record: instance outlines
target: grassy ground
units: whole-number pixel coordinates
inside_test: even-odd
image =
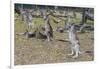
[[[77,59],[73,59],[69,56],[66,55],[69,54],[71,52],[70,47],[70,43],[66,41],[67,42],[61,41],[58,40],[62,39],[68,39],[68,33],[62,33],[54,32],[54,37],[53,41],[49,42],[48,42],[45,40],[38,39],[34,38],[26,39],[25,36],[20,36],[16,35],[16,33],[18,33],[25,32],[26,26],[21,20],[19,16],[18,19],[15,20],[15,40],[14,53],[14,59],[15,59],[14,61],[15,65],[21,65],[36,64],[54,63],[70,62],[83,61],[92,61],[94,57],[88,54],[84,54],[80,55]],[[82,51],[93,51],[94,47],[94,41],[90,39],[93,37],[94,37],[94,33],[93,32],[89,32],[87,33],[78,33],[78,35],[80,42],[81,45],[80,48]],[[35,23],[35,27],[36,27],[42,24],[43,26],[44,22],[43,19],[39,18],[34,18],[33,22]],[[60,24],[56,25],[58,24],[54,24],[52,20],[51,22],[52,22],[51,24],[54,30],[58,25],[61,26],[64,26],[64,22],[62,21]],[[78,20],[77,20],[78,22],[80,21]],[[35,29],[31,30],[32,31]]]

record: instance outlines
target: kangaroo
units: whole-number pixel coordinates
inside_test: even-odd
[[[53,37],[53,30],[50,24],[50,22],[49,15],[45,15],[44,19],[45,21],[45,28],[44,26],[45,30],[45,34],[47,38],[48,42],[49,40],[50,42]]]
[[[31,29],[33,28],[32,23],[33,18],[31,13],[28,9],[26,13],[26,20],[28,21],[26,21],[28,25],[28,28]]]
[[[79,40],[77,36],[76,30],[75,29],[75,25],[73,24],[69,25],[71,24],[67,24],[66,28],[68,31],[69,36],[69,40],[71,44],[71,54],[67,54],[69,55],[73,55],[72,59],[73,58],[77,58],[79,56],[80,52],[80,45]]]

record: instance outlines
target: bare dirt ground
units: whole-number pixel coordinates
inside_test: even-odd
[[[22,23],[20,19],[18,20],[15,21],[15,37],[14,41],[15,39],[14,54],[14,61],[15,65],[23,65],[38,64],[53,63],[71,62],[86,61],[92,61],[94,58],[94,56],[89,54],[84,54],[78,55],[80,56],[76,59],[71,58],[71,56],[66,55],[69,54],[71,52],[70,47],[70,43],[67,41],[61,41],[59,40],[64,40],[68,39],[68,33],[64,33],[54,32],[54,37],[53,41],[49,42],[45,40],[33,38],[26,39],[25,36],[20,36],[16,35],[16,33],[20,32],[24,32],[25,31],[25,27],[23,23]],[[86,33],[78,33],[78,35],[80,42],[81,46],[80,47],[81,51],[94,51],[94,40],[92,39],[90,39],[94,37],[94,32],[88,32]],[[38,20],[41,22],[40,20],[42,19]]]

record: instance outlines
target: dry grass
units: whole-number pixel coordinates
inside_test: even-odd
[[[34,38],[26,39],[25,36],[20,36],[16,35],[16,33],[23,32],[25,31],[25,24],[19,19],[15,21],[15,40],[14,56],[15,62],[14,60],[15,65],[22,65],[37,64],[53,63],[71,62],[82,61],[92,61],[94,57],[92,54],[92,56],[88,54],[84,54],[80,55],[77,59],[73,59],[70,57],[66,55],[71,52],[70,47],[70,43],[68,42],[59,41],[58,39],[66,39],[68,38],[67,33],[62,33],[54,32],[54,37],[53,41],[49,42],[48,42],[45,40],[38,39]],[[86,50],[93,51],[94,47],[94,40],[90,39],[93,37],[94,37],[94,33],[93,32],[90,32],[86,33],[78,33],[79,38],[81,46],[82,47],[80,47],[82,51],[88,51]],[[37,22],[38,23],[42,23],[43,25],[43,20],[38,18],[39,19],[35,19],[34,22],[36,22],[36,25],[38,26]],[[56,26],[56,24],[52,25],[53,27],[54,29]],[[63,21],[62,24],[60,25],[63,25]]]

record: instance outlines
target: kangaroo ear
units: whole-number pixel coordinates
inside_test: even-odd
[[[76,24],[74,23],[72,23],[71,26]]]
[[[71,23],[71,25],[74,25],[76,23]]]

